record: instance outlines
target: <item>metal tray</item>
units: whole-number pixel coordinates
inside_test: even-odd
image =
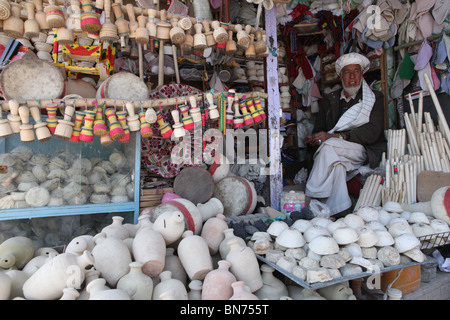
[[[419,237],[418,238],[421,243],[421,247],[420,248],[421,250],[425,250],[450,244],[450,231],[445,232],[437,233],[436,233],[423,236]]]

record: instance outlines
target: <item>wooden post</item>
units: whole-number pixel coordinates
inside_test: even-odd
[[[282,179],[280,133],[280,118],[278,68],[278,63],[277,56],[270,54],[266,59],[267,71],[267,88],[268,98],[267,102],[268,116],[269,141],[268,146],[269,146],[270,172],[270,176],[266,177],[270,180],[270,206],[279,211],[282,189],[283,191],[283,183]],[[275,6],[270,10],[265,10],[265,22],[268,45],[270,49],[277,44],[277,33],[276,10]]]

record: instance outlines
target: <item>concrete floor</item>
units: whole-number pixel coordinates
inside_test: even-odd
[[[421,281],[419,289],[403,296],[403,300],[450,300],[450,272],[442,272],[439,270],[436,271],[436,276],[428,282]]]

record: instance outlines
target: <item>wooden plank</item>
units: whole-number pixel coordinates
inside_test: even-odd
[[[170,191],[171,192],[173,192],[173,188],[163,188],[161,189],[156,188],[152,189],[143,189],[141,193],[141,195],[153,195],[164,194]]]
[[[271,52],[266,59],[267,71],[267,84],[268,100],[267,100],[269,136],[269,148],[270,170],[268,178],[270,181],[270,206],[279,211],[281,195],[283,188],[281,165],[280,124],[280,108],[279,103],[280,99],[278,75],[278,57],[273,55],[272,49],[277,48],[277,34],[276,5],[270,10],[265,10],[265,21],[267,40],[267,44]]]
[[[442,187],[446,186],[450,186],[450,173],[446,173],[437,171],[423,171],[418,175],[417,186],[417,198],[419,202],[423,202],[430,201],[433,194],[436,190]]]

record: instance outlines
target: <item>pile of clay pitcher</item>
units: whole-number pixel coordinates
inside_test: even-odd
[[[446,243],[450,229],[446,221],[427,215],[422,212],[413,212],[405,211],[399,203],[389,202],[382,207],[362,207],[356,211],[336,220],[328,217],[315,217],[310,220],[299,219],[289,226],[284,220],[276,220],[270,223],[266,232],[254,232],[248,244],[257,254],[261,255],[270,262],[290,273],[302,281],[309,283],[322,283],[348,276],[367,273],[380,272],[383,268],[416,262],[423,263],[427,258],[421,250],[423,242],[418,239],[425,236],[435,245],[442,245]]]

